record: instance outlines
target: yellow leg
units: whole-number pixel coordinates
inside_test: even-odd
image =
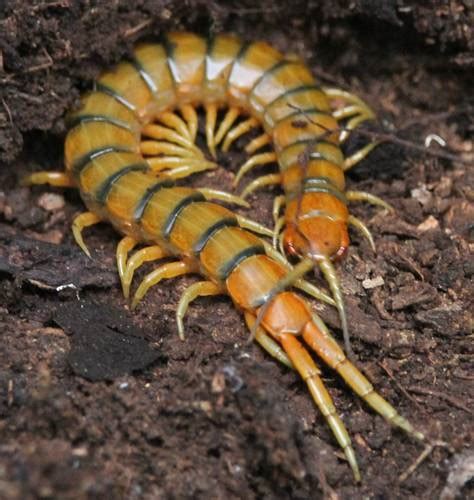
[[[184,147],[194,152],[198,155],[202,155],[202,153],[190,140],[174,131],[166,127],[152,123],[144,126],[142,130],[142,136],[153,138],[151,139],[163,140],[175,143]]]
[[[121,278],[122,286],[124,297],[128,299],[130,288],[134,273],[138,267],[140,267],[143,263],[160,259],[166,256],[166,252],[162,248],[157,245],[153,245],[144,248],[134,253],[134,255],[129,259]]]
[[[79,246],[90,259],[91,255],[87,247],[84,242],[82,235],[83,229],[101,222],[101,219],[95,214],[91,212],[85,212],[76,217],[73,222],[72,227],[72,231],[76,242]]]
[[[348,223],[359,230],[362,234],[368,240],[371,247],[374,252],[376,252],[375,242],[374,241],[371,233],[367,226],[359,219],[357,217],[350,215],[348,218]]]
[[[192,143],[195,143],[197,133],[198,129],[198,116],[194,107],[190,104],[186,104],[179,108],[182,115],[187,124]]]
[[[272,152],[268,152],[266,153],[258,154],[249,158],[239,169],[233,182],[233,187],[237,186],[243,176],[247,173],[252,169],[260,165],[277,162],[277,158],[276,153]]]
[[[273,206],[272,210],[272,214],[274,222],[275,223],[278,221],[281,209],[285,206],[286,202],[286,200],[285,195],[279,195],[274,198]]]
[[[412,425],[395,410],[390,404],[374,391],[373,387],[364,375],[348,360],[343,351],[327,330],[324,324],[320,321],[317,326],[315,322],[309,322],[306,326],[303,333],[303,337],[306,343],[311,347],[326,364],[338,372],[339,374],[358,396],[359,396],[379,414],[387,420],[393,425],[401,428],[409,434],[419,440],[424,440],[423,434],[415,430]]]
[[[263,328],[259,326],[256,330],[255,335],[255,340],[259,343],[261,347],[265,350],[273,357],[283,364],[290,368],[294,368],[290,360],[283,350],[280,345],[276,342],[265,332]],[[255,316],[250,313],[248,311],[244,312],[246,322],[250,330],[253,328],[256,320]]]
[[[217,147],[232,126],[237,118],[239,116],[240,112],[239,108],[234,107],[230,107],[225,116],[219,127],[215,136],[214,143]]]
[[[217,164],[204,159],[171,157],[151,157],[145,159],[148,164],[155,174],[167,169],[173,169],[176,173],[167,172],[167,175],[173,178],[184,177],[191,174],[207,170],[211,170],[217,168]],[[178,168],[183,170],[176,170]]]
[[[175,113],[168,111],[166,111],[161,113],[157,116],[157,120],[169,128],[173,129],[179,134],[184,137],[192,143],[193,142],[192,137],[185,121],[181,118]]]
[[[296,280],[293,286],[303,291],[312,297],[316,299],[326,303],[332,306],[337,306],[333,298],[325,292],[311,283],[301,278]],[[266,253],[275,260],[280,263],[290,271],[294,268],[288,261],[284,255],[279,252],[266,242],[264,241],[264,245]]]
[[[259,121],[256,118],[252,117],[240,123],[227,133],[227,135],[223,143],[222,148],[223,152],[227,152],[233,142],[237,139],[242,135],[248,132],[253,128],[259,125]]]
[[[196,151],[188,149],[173,143],[162,141],[157,141],[145,140],[140,142],[140,150],[143,155],[147,155],[154,156],[160,155],[175,156],[186,158],[205,158],[202,154],[198,156]]]
[[[355,165],[364,159],[380,142],[372,142],[366,145],[344,160],[343,168],[344,172],[349,170]]]
[[[197,298],[203,296],[212,296],[224,294],[225,290],[221,287],[210,281],[204,281],[195,283],[188,287],[181,297],[176,312],[176,318],[179,336],[181,340],[185,340],[183,320],[189,306],[189,304]]]
[[[359,97],[349,92],[336,88],[324,87],[322,89],[327,96],[331,98],[331,101],[337,99],[343,102],[347,106],[351,104],[363,110],[365,113],[375,115],[371,108]],[[351,114],[356,114],[355,112]]]
[[[271,143],[271,138],[266,132],[250,141],[244,149],[246,153],[251,154],[252,154],[259,149]]]
[[[207,200],[217,200],[222,201],[228,203],[235,204],[247,208],[251,207],[245,200],[238,196],[232,194],[225,191],[217,190],[209,188],[197,188],[197,190],[203,194]]]
[[[201,161],[195,164],[189,165],[184,165],[173,168],[162,173],[170,178],[174,180],[187,177],[193,174],[209,170],[213,170],[217,168],[217,164],[211,162],[205,161]]]
[[[255,233],[270,237],[272,236],[273,232],[272,230],[248,218],[239,215],[235,215],[239,224],[242,228],[246,229]]]
[[[190,265],[184,262],[171,262],[161,266],[147,275],[140,284],[134,296],[131,306],[132,310],[144,296],[151,287],[159,283],[163,279],[168,279],[180,276],[194,271]]]
[[[26,186],[34,185],[39,184],[48,184],[52,186],[58,187],[62,187],[71,188],[76,186],[73,180],[67,173],[63,172],[56,172],[43,171],[37,172],[24,177],[21,181],[21,185]]]
[[[286,353],[300,375],[306,383],[314,401],[329,425],[339,445],[342,449],[351,468],[356,481],[360,481],[360,474],[354,450],[353,450],[350,437],[342,421],[337,413],[331,397],[324,385],[320,377],[321,372],[307,351],[294,335],[290,334],[282,334],[278,339],[281,343]]]
[[[275,185],[281,183],[281,174],[269,174],[260,177],[248,184],[241,194],[241,197],[245,199],[245,198],[256,190],[261,188],[265,186]]]
[[[207,145],[210,152],[213,158],[216,158],[215,142],[215,138],[214,136],[217,117],[217,104],[211,103],[204,106],[206,114],[205,130]]]
[[[278,240],[280,234],[285,224],[285,219],[283,216],[278,219],[277,220],[274,227],[272,239],[273,248],[275,249],[277,248]]]
[[[137,244],[138,242],[134,239],[128,236],[123,237],[117,246],[116,254],[116,258],[118,273],[123,286],[123,277],[126,269],[128,254]]]
[[[380,206],[391,212],[395,212],[395,209],[390,204],[386,202],[382,199],[370,193],[362,191],[346,191],[345,195],[348,201],[364,201],[376,206]]]

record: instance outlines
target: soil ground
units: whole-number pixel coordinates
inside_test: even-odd
[[[472,160],[474,35],[472,1],[259,2],[164,1],[81,1],[27,2],[18,0],[0,3],[0,208],[0,499],[145,498],[451,498],[472,496],[472,303],[474,191]],[[152,289],[134,313],[129,312],[115,275],[114,252],[119,236],[108,226],[97,226],[86,234],[94,259],[87,259],[73,243],[69,222],[84,209],[78,193],[42,187],[19,188],[19,178],[35,169],[61,170],[65,115],[99,72],[125,55],[136,40],[155,37],[172,28],[204,32],[231,31],[250,39],[265,39],[281,49],[302,56],[324,83],[346,88],[364,98],[377,112],[380,130],[422,146],[429,141],[429,152],[452,153],[454,161],[391,142],[382,144],[347,177],[350,188],[370,191],[392,203],[397,213],[391,216],[364,205],[354,206],[352,211],[369,225],[377,244],[377,254],[355,233],[349,255],[340,266],[355,352],[362,368],[378,390],[436,444],[431,450],[393,429],[355,397],[332,372],[324,369],[324,378],[354,442],[364,481],[356,486],[332,436],[300,379],[246,340],[248,334],[242,318],[226,298],[202,299],[193,304],[186,320],[186,342],[178,340],[173,313],[180,295],[193,278],[175,279]],[[196,184],[230,188],[233,174],[242,161],[241,144],[219,159],[225,169],[191,180]],[[270,226],[273,189],[252,196],[252,210],[240,212]],[[332,309],[314,305],[338,336],[338,319]],[[410,469],[426,448],[426,459]],[[141,276],[153,267],[144,265]]]

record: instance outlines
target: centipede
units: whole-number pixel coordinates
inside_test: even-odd
[[[71,225],[74,238],[87,255],[91,255],[82,234],[86,228],[102,222],[111,224],[122,236],[116,250],[116,263],[125,298],[130,298],[134,272],[147,262],[157,266],[142,279],[132,296],[132,308],[141,301],[149,289],[163,280],[194,273],[204,278],[188,287],[180,299],[176,312],[178,335],[184,340],[184,316],[192,301],[203,296],[228,295],[263,349],[300,375],[346,457],[356,481],[362,479],[351,439],[322,380],[315,357],[337,372],[352,390],[388,422],[420,441],[425,437],[387,401],[381,397],[337,341],[302,293],[337,306],[347,343],[347,329],[343,301],[333,261],[342,257],[349,244],[347,225],[354,224],[368,234],[368,229],[348,212],[347,201],[362,200],[385,204],[368,193],[345,191],[344,173],[375,147],[369,143],[350,157],[343,156],[340,146],[352,129],[373,116],[367,105],[347,92],[321,87],[304,64],[294,57],[286,57],[263,41],[244,42],[232,34],[219,34],[209,39],[189,32],[168,33],[159,43],[146,42],[136,45],[131,56],[101,75],[68,118],[69,129],[65,141],[65,168],[63,172],[38,171],[23,179],[25,185],[45,184],[78,189],[87,211],[77,216]],[[180,178],[217,167],[215,160],[217,146],[227,151],[233,142],[260,124],[264,132],[251,140],[245,149],[252,157],[240,168],[235,182],[257,165],[272,162],[279,163],[279,172],[253,180],[240,196],[219,190],[179,185]],[[260,186],[281,183],[285,194],[275,200],[276,227],[270,230],[215,201],[246,205],[244,198]],[[317,264],[328,281],[331,295],[304,279],[305,274]],[[198,107],[204,108],[205,122],[204,133],[211,158],[195,145],[199,129]],[[285,251],[301,258],[294,266],[266,237],[281,241]],[[341,99],[345,105],[334,112],[331,99]],[[272,144],[272,152],[257,153],[261,147]],[[217,127],[218,111],[227,110],[221,123]],[[346,119],[346,127],[341,132],[340,121]],[[278,216],[285,206],[285,216]]]

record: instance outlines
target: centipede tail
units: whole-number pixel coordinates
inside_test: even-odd
[[[170,33],[163,44],[142,44],[136,48],[133,58],[120,64],[100,77],[92,91],[83,97],[81,107],[71,115],[65,146],[66,173],[62,174],[43,173],[31,175],[25,182],[32,184],[53,181],[78,188],[88,210],[74,221],[73,230],[77,242],[88,253],[82,235],[83,229],[95,223],[108,222],[123,236],[117,248],[117,265],[125,297],[131,295],[133,307],[138,304],[149,288],[166,279],[191,273],[203,276],[205,280],[190,286],[181,299],[177,311],[178,332],[184,338],[184,315],[191,302],[199,296],[227,294],[243,314],[257,341],[270,355],[298,371],[344,452],[357,481],[361,477],[349,435],[337,412],[309,350],[338,373],[354,391],[387,420],[419,440],[424,438],[392,406],[379,396],[361,372],[349,361],[320,318],[312,313],[305,299],[290,289],[294,285],[338,307],[344,319],[342,302],[330,259],[341,255],[348,246],[347,227],[349,216],[344,197],[343,156],[338,145],[337,121],[331,115],[328,100],[307,69],[300,63],[284,59],[281,54],[262,42],[246,44],[231,35],[220,35],[210,40],[188,33]],[[273,233],[209,200],[216,197],[228,201],[242,201],[219,191],[194,189],[174,184],[176,179],[214,166],[196,148],[197,119],[193,109],[196,104],[203,104],[209,118],[207,138],[211,151],[221,143],[228,144],[239,111],[263,122],[266,135],[257,142],[263,144],[271,137],[279,164],[286,197],[286,225],[284,240],[287,250],[304,258],[293,270],[285,259],[254,233]],[[301,279],[315,262],[320,265],[330,284],[334,300]],[[160,264],[132,289],[134,272],[146,261]],[[222,106],[231,106],[223,122],[216,130],[215,113]],[[295,127],[293,121],[304,119],[305,113],[312,117],[305,128]]]

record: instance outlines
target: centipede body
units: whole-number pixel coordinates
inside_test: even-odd
[[[337,371],[360,397],[392,423],[418,438],[423,438],[394,408],[376,393],[370,383],[345,355],[324,324],[311,310],[306,300],[288,287],[312,265],[311,257],[321,258],[326,275],[333,271],[328,259],[341,255],[348,245],[347,226],[349,217],[344,190],[344,156],[341,151],[338,123],[331,111],[330,100],[303,63],[285,57],[264,42],[243,42],[233,35],[221,35],[208,39],[189,33],[170,33],[162,43],[146,43],[137,46],[132,57],[101,76],[92,91],[83,97],[80,108],[72,114],[65,144],[65,173],[60,180],[47,173],[32,174],[28,183],[49,182],[77,187],[89,211],[76,219],[73,228],[78,243],[84,248],[81,230],[102,220],[111,223],[123,237],[117,249],[117,261],[124,291],[127,297],[134,270],[145,262],[172,256],[178,260],[162,265],[145,277],[135,294],[134,305],[139,302],[148,289],[163,279],[193,273],[205,276],[205,281],[194,284],[184,295],[178,309],[178,325],[190,301],[201,295],[227,294],[257,334],[257,340],[274,357],[295,368],[306,382],[314,400],[325,417],[352,468],[356,479],[360,477],[350,438],[320,377],[320,371],[306,348],[314,351],[324,362]],[[211,202],[212,193],[176,185],[173,181],[183,176],[213,167],[195,148],[196,120],[193,108],[203,104],[207,115],[206,135],[211,149],[215,146],[213,142],[216,110],[224,105],[243,112],[262,124],[266,134],[270,136],[280,168],[278,176],[286,194],[287,247],[298,252],[303,247],[312,246],[294,271],[258,236],[246,228],[254,226],[237,216],[229,209]],[[177,160],[155,155],[149,153],[154,148],[159,151],[178,151]],[[140,243],[146,246],[128,259],[129,252]],[[179,108],[183,119],[172,113]],[[285,283],[288,273],[295,278]]]

